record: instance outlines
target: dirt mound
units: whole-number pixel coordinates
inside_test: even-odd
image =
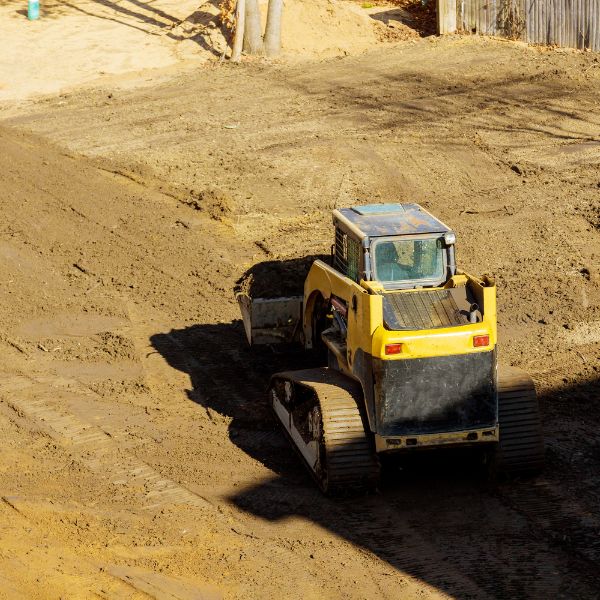
[[[230,216],[234,211],[234,200],[225,192],[217,188],[208,188],[198,192],[192,191],[189,199],[183,202],[197,210],[207,213],[212,218],[216,220],[221,220]]]
[[[312,255],[307,257],[283,260],[266,261],[253,266],[237,281],[234,289],[235,293],[245,293],[254,298],[273,298],[283,296],[291,296],[302,295],[304,290],[304,281],[315,259],[330,263],[330,257],[326,255]]]
[[[0,41],[0,100],[13,102],[43,94],[54,94],[102,80],[111,81],[113,86],[128,85],[127,79],[142,81],[139,74],[148,69],[167,70],[183,62],[215,60],[230,53],[230,33],[220,20],[219,0],[205,0],[197,4],[191,0],[156,0],[152,3],[128,1],[123,6],[110,2],[86,2],[84,8],[51,0],[44,4],[40,21],[29,22],[13,2],[0,3],[0,19],[3,23],[3,35]],[[397,41],[417,36],[410,21],[402,22],[394,16],[393,23],[384,23],[374,12],[385,12],[386,8],[379,5],[368,9],[355,2],[339,0],[286,0],[282,25],[283,56],[324,57],[361,53],[383,42]],[[267,0],[260,1],[264,27],[268,4]],[[65,42],[64,31],[70,31],[69,40]]]
[[[282,51],[297,54],[316,53],[326,55],[336,55],[342,53],[350,53],[367,49],[377,43],[376,26],[374,20],[359,6],[350,3],[331,0],[291,0],[286,3],[282,26]]]
[[[333,56],[357,53],[373,47],[379,42],[393,42],[418,37],[418,33],[398,19],[391,24],[385,22],[376,15],[383,9],[379,6],[366,9],[358,4],[337,0],[286,0],[282,21],[282,49],[284,55]],[[212,49],[213,54],[220,55],[225,51],[227,55],[228,34],[221,24],[216,10],[213,6],[210,10],[197,11],[173,29],[173,35],[181,40],[181,49],[188,55],[198,54],[199,47]],[[268,0],[261,0],[260,5],[264,27],[266,20]]]

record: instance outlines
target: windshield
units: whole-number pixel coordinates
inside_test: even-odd
[[[445,278],[444,250],[441,236],[417,239],[383,238],[376,241],[374,245],[374,256],[375,278],[384,283],[409,283],[413,285],[437,285],[443,282]]]

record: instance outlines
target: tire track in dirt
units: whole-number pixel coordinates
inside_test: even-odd
[[[51,384],[74,387],[78,394],[85,393],[77,383],[62,379],[54,381],[50,378],[5,377],[0,379],[0,394],[6,404],[18,413],[43,424],[54,438],[67,441],[69,450],[76,456],[78,460],[93,471],[110,480],[111,484],[137,488],[142,485],[145,491],[141,499],[142,507],[152,511],[169,504],[183,504],[204,510],[216,511],[213,505],[203,498],[171,480],[162,476],[148,465],[137,458],[122,451],[111,435],[97,426],[88,423],[70,413],[63,410],[57,410],[53,405]]]
[[[242,522],[237,514],[224,505],[221,498],[214,496],[214,504],[164,476],[141,460],[131,455],[121,448],[118,441],[121,436],[94,425],[59,406],[58,393],[68,390],[72,395],[87,396],[86,401],[94,401],[93,396],[78,381],[66,378],[46,376],[42,377],[0,376],[0,401],[23,418],[40,426],[76,460],[98,475],[102,482],[107,479],[112,485],[126,487],[129,496],[145,510],[155,514],[159,513],[161,508],[177,505],[199,510],[213,521],[221,524],[229,537],[233,531],[242,541],[242,555],[251,555],[257,550],[251,550],[259,539],[268,549],[264,553],[277,562],[286,565],[310,592],[307,597],[317,598],[318,580],[317,566],[306,564],[305,558],[287,547],[286,543],[278,538],[263,538],[264,531],[252,524]],[[166,584],[159,582],[163,586],[158,590],[155,575],[134,573],[132,578],[115,573],[108,566],[106,572],[121,579],[139,591],[157,590],[166,593]],[[191,515],[186,518],[186,528],[194,530],[199,526]],[[160,595],[156,597],[185,598],[180,595]],[[88,407],[82,407],[82,412],[92,415]]]
[[[192,380],[193,391],[209,389],[196,400],[207,409],[224,412],[233,417],[229,427],[231,441],[250,456],[262,462],[283,475],[263,483],[257,483],[227,501],[231,511],[255,536],[269,535],[264,530],[264,522],[278,522],[289,517],[300,517],[308,529],[283,533],[279,535],[296,536],[299,543],[329,544],[332,536],[347,540],[353,549],[352,556],[359,547],[374,567],[422,586],[425,596],[443,597],[486,598],[484,591],[468,577],[468,569],[460,570],[444,561],[438,550],[419,533],[419,523],[413,526],[402,521],[391,503],[381,498],[359,498],[352,502],[339,502],[323,497],[297,461],[276,424],[267,413],[265,402],[265,380],[261,373],[278,371],[289,357],[262,351],[257,355],[245,353],[234,342],[238,335],[230,328],[217,332],[218,328],[195,326],[187,330],[177,330],[162,334],[154,343],[172,366],[187,372]],[[294,569],[306,569],[306,562],[296,554],[283,551],[278,545],[272,551]],[[238,511],[240,507],[251,519],[243,518]],[[304,355],[302,360],[311,361]]]
[[[542,480],[532,483],[515,482],[511,485],[505,485],[500,489],[499,496],[502,502],[529,520],[550,543],[558,545],[576,556],[593,571],[600,567],[600,522],[598,516],[586,510],[577,499],[571,499],[567,505],[550,482]]]
[[[592,599],[596,597],[594,580],[587,573],[588,564],[573,559],[569,552],[541,535],[529,511],[520,512],[507,505],[503,498],[498,499],[489,493],[476,498],[477,490],[467,494],[455,494],[448,503],[440,499],[434,518],[428,519],[416,508],[409,508],[407,500],[390,499],[391,504],[404,514],[408,522],[419,529],[420,533],[435,545],[443,563],[448,569],[466,573],[477,584],[485,598],[546,598],[551,597],[569,599],[575,597]],[[469,515],[464,514],[465,509],[469,510]]]
[[[373,71],[373,59],[341,63],[267,76],[278,94],[242,114],[241,126],[229,136],[226,151],[218,129],[242,103],[268,79],[258,72],[214,72],[214,76],[158,86],[146,100],[129,91],[107,104],[104,93],[71,98],[65,107],[42,105],[36,116],[19,121],[88,154],[156,166],[157,178],[196,190],[210,184],[229,190],[241,206],[274,214],[248,226],[248,236],[266,237],[284,217],[332,204],[344,172],[347,199],[402,195],[414,189],[460,228],[464,258],[478,268],[492,268],[504,277],[502,309],[508,321],[530,312],[516,327],[530,340],[509,351],[516,362],[530,358],[542,368],[560,364],[556,375],[582,372],[568,366],[574,357],[545,335],[554,355],[547,358],[533,342],[546,329],[541,322],[554,310],[557,323],[592,318],[597,293],[577,270],[585,257],[578,251],[573,266],[566,260],[574,250],[567,245],[560,265],[545,250],[563,245],[565,236],[554,229],[568,217],[547,209],[565,205],[572,193],[591,200],[598,180],[574,168],[566,174],[581,179],[581,185],[566,189],[556,172],[566,165],[564,158],[537,171],[535,155],[556,143],[535,129],[554,105],[567,110],[573,101],[592,108],[596,93],[587,82],[556,76],[532,95],[514,68],[534,69],[533,59],[490,46],[456,54],[426,51],[381,56],[381,64]],[[291,543],[313,538],[325,546],[338,536],[348,546],[343,560],[364,550],[374,559],[357,573],[376,582],[375,567],[387,568],[386,576],[406,571],[457,596],[597,598],[598,585],[585,574],[597,570],[574,554],[583,547],[597,557],[591,520],[585,534],[576,526],[588,517],[566,509],[571,498],[585,507],[585,484],[597,491],[598,480],[575,486],[577,460],[561,462],[550,491],[521,485],[498,493],[478,490],[463,493],[460,482],[430,480],[420,487],[408,481],[377,499],[358,500],[348,513],[314,494],[290,452],[283,449],[265,416],[262,385],[279,361],[261,354],[252,359],[239,347],[241,337],[214,322],[238,314],[231,306],[217,306],[229,292],[215,262],[205,260],[219,236],[206,222],[207,246],[196,237],[181,245],[179,236],[166,240],[177,215],[146,189],[135,193],[155,199],[157,208],[145,202],[145,219],[124,196],[103,205],[102,212],[112,218],[123,205],[121,234],[108,234],[103,220],[88,210],[92,203],[69,201],[78,217],[68,230],[48,221],[33,244],[46,253],[48,231],[56,229],[67,239],[85,218],[101,244],[87,255],[98,256],[97,271],[137,284],[129,293],[139,301],[140,319],[159,318],[170,325],[160,331],[194,322],[213,322],[197,337],[188,329],[170,335],[183,343],[178,350],[169,338],[168,366],[180,371],[163,382],[169,403],[156,392],[157,407],[175,412],[193,401],[206,408],[213,424],[205,423],[206,436],[158,417],[132,427],[149,440],[157,424],[178,448],[198,444],[184,454],[149,442],[138,454],[160,471],[163,464],[174,481],[190,481],[184,463],[206,458],[217,486],[230,484],[218,468],[229,459],[240,460],[239,481],[249,482],[240,472],[256,460],[280,475],[247,508],[259,517],[272,520],[274,513],[300,518]],[[80,451],[104,442],[103,432],[121,429],[108,415],[97,430],[86,429],[95,414],[66,403],[80,418],[63,422],[59,402],[49,402],[35,418],[41,424],[47,407],[62,442],[61,427],[81,435]],[[566,398],[564,413],[569,429],[547,418],[547,433],[572,454],[584,444],[580,432],[594,429],[595,418]],[[268,246],[304,254],[309,234],[294,223]],[[133,489],[154,475],[138,463],[111,475]],[[274,574],[307,568],[300,555],[274,550]],[[579,58],[547,55],[542,60],[527,52],[544,71],[554,65],[580,72]],[[334,550],[315,572],[316,585],[323,585],[339,569]],[[305,102],[296,122],[280,127],[292,92]],[[566,236],[593,248],[598,240],[565,225]],[[266,528],[253,518],[250,548],[258,550]],[[578,122],[589,128],[581,118],[560,119],[555,134],[568,134]],[[479,61],[504,57],[492,76],[482,72]],[[127,446],[127,434],[113,435],[114,455]],[[27,231],[38,214],[32,210],[24,214],[19,230]],[[88,185],[91,199],[101,194],[101,178]],[[79,162],[62,176],[72,189]],[[70,268],[79,248],[69,248],[62,262]],[[275,544],[288,524],[279,520],[273,527]],[[493,192],[511,199],[506,216]],[[70,215],[69,209],[51,201],[54,214]],[[404,174],[397,184],[382,162]],[[164,373],[150,368],[147,375],[156,383]],[[9,223],[25,202],[5,212]],[[252,247],[234,254],[240,264]],[[215,113],[201,112],[211,97]],[[209,291],[213,302],[203,302],[200,291]],[[10,187],[23,187],[23,181],[10,177]],[[462,86],[456,87],[455,69],[461,70]],[[512,164],[522,167],[524,177],[510,171]],[[535,307],[531,299],[542,295],[548,298]],[[107,277],[105,289],[120,287]],[[562,283],[546,287],[567,271]],[[539,253],[543,260],[538,266],[530,259]],[[591,308],[579,301],[586,291]],[[489,252],[489,240],[503,240]],[[137,245],[152,248],[144,257]],[[234,506],[229,514],[244,521]],[[93,398],[98,413],[106,407]],[[144,124],[135,122],[143,112],[147,118]],[[17,391],[19,405],[29,401]],[[371,148],[377,148],[376,160],[370,160]],[[444,73],[430,63],[447,65]],[[182,279],[164,275],[157,266]],[[188,237],[194,230],[176,229]],[[339,147],[349,147],[340,160]],[[159,228],[157,217],[167,218]]]
[[[590,564],[571,555],[569,549],[555,540],[568,526],[577,530],[578,514],[565,514],[554,498],[544,493],[544,487],[530,482],[514,482],[499,489],[463,480],[465,474],[457,473],[457,481],[432,479],[427,487],[409,482],[407,489],[385,490],[381,496],[337,504],[322,497],[312,489],[312,483],[278,441],[279,432],[275,429],[265,430],[266,402],[263,390],[269,373],[282,369],[283,363],[293,364],[297,357],[273,354],[259,349],[247,352],[241,349],[235,327],[194,326],[160,335],[160,343],[154,342],[170,365],[189,374],[193,390],[199,390],[198,402],[205,407],[232,416],[229,431],[232,442],[252,457],[267,465],[281,475],[267,485],[260,484],[229,499],[246,513],[277,523],[290,516],[300,516],[363,548],[376,560],[383,560],[394,569],[461,598],[526,597],[595,598],[594,585],[587,575]],[[540,514],[556,513],[550,522],[541,527]],[[437,487],[440,499],[429,497]],[[587,530],[591,535],[593,524]]]

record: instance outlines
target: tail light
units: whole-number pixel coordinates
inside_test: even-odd
[[[489,335],[481,335],[477,336],[474,336],[473,341],[473,347],[485,347],[490,345],[490,342]]]
[[[385,354],[387,355],[391,355],[400,354],[402,351],[403,344],[401,343],[396,343],[392,344],[387,344],[385,347]]]

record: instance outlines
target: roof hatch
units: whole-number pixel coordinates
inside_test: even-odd
[[[334,223],[341,223],[358,238],[406,235],[413,235],[450,232],[450,228],[436,218],[426,210],[417,204],[413,203],[380,203],[337,209],[333,211],[333,217]]]
[[[387,204],[375,204],[352,207],[352,210],[358,214],[365,216],[372,215],[395,214],[404,213],[405,211],[404,207],[400,204],[395,204],[389,203]]]

